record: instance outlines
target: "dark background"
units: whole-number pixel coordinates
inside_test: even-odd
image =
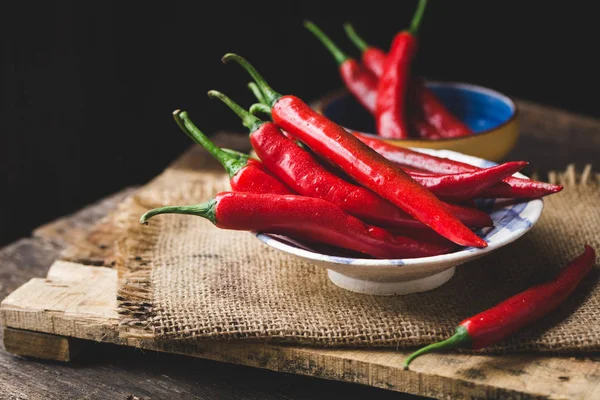
[[[333,60],[320,44],[301,26],[306,17],[317,23],[346,50],[358,54],[345,38],[340,24],[349,19],[371,43],[387,48],[393,35],[407,25],[417,1],[324,2],[304,0],[292,2],[161,2],[151,6],[149,2],[20,2],[0,9],[0,26],[2,37],[2,101],[0,109],[0,245],[29,233],[32,228],[129,185],[145,183],[191,144],[172,121],[171,111],[176,108],[186,108],[198,126],[209,133],[228,128],[243,132],[238,119],[222,105],[205,97],[208,89],[219,89],[247,106],[253,100],[245,87],[248,78],[237,65],[222,65],[219,58],[226,52],[238,52],[253,62],[276,89],[312,100],[341,85]],[[465,81],[488,86],[508,94],[600,118],[596,94],[599,88],[598,40],[600,32],[592,2],[431,1],[420,34],[421,45],[415,68],[419,74],[436,79]]]

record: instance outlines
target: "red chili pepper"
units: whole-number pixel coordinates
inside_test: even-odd
[[[436,129],[426,121],[424,120],[423,116],[416,110],[410,113],[409,122],[408,124],[412,131],[416,132],[419,137],[426,139],[437,140],[443,138]]]
[[[316,153],[341,169],[358,183],[396,205],[443,236],[460,245],[479,247],[486,247],[487,243],[463,224],[444,207],[443,203],[391,162],[378,154],[340,126],[315,111],[299,98],[290,95],[283,96],[274,91],[251,65],[243,58],[234,54],[227,54],[222,61],[234,60],[245,68],[252,76],[272,108],[273,121],[280,127],[299,139]]]
[[[333,56],[338,64],[341,77],[350,92],[361,104],[366,109],[373,114],[375,113],[377,98],[378,79],[355,59],[351,58],[338,48],[334,43],[320,28],[310,21],[305,21],[304,26],[316,36],[330,52]]]
[[[393,41],[385,63],[383,75],[380,77],[377,94],[376,113],[376,125],[378,134],[383,137],[394,139],[404,139],[409,137],[409,132],[406,123],[406,97],[410,76],[410,67],[417,48],[416,34],[426,6],[427,0],[419,0],[419,4],[412,21],[410,28],[397,34]]]
[[[408,238],[393,235],[385,229],[368,225],[356,218],[343,212],[341,208],[327,201],[321,199],[295,195],[258,194],[235,192],[219,193],[214,199],[205,203],[188,206],[169,206],[150,210],[140,218],[140,222],[146,224],[148,219],[158,214],[169,213],[196,215],[208,219],[219,228],[235,230],[255,231],[285,235],[301,240],[309,240],[356,251],[379,258],[390,259],[425,257],[447,253],[451,248],[447,246],[422,242]]]
[[[274,123],[264,122],[248,112],[222,93],[210,90],[209,95],[222,101],[242,119],[244,125],[250,129],[250,141],[256,153],[268,170],[297,193],[304,196],[320,198],[328,201],[340,207],[346,212],[369,223],[384,227],[427,228],[422,223],[414,219],[397,207],[370,191],[359,186],[351,184],[328,170],[322,165],[308,152],[286,138]],[[476,213],[468,212],[466,218],[468,222],[488,223]],[[459,213],[464,214],[463,210],[457,209]]]
[[[359,36],[353,27],[350,23],[344,23],[344,29],[348,37],[358,48],[361,52],[361,59],[364,66],[378,78],[382,77],[384,70],[384,66],[388,55],[381,49],[371,46]]]
[[[414,127],[419,133],[421,137],[433,139],[459,137],[473,134],[472,130],[449,111],[431,90],[427,88],[419,78],[412,78],[409,88],[408,95],[408,105],[419,110],[412,110],[419,116],[414,123]],[[383,50],[368,45],[356,32],[350,23],[346,23],[344,28],[349,38],[362,52],[362,64],[379,78],[382,76],[387,56]]]
[[[591,270],[595,260],[595,250],[586,244],[584,252],[561,271],[555,279],[549,282],[535,286],[506,300],[490,309],[462,321],[457,328],[453,336],[443,341],[429,345],[415,352],[406,359],[403,364],[404,369],[407,369],[410,362],[420,355],[433,351],[459,348],[480,349],[497,343],[508,336],[543,317],[558,307],[574,290],[587,273]]]
[[[244,159],[220,148],[210,141],[207,136],[198,129],[191,121],[185,111],[176,110],[173,114],[176,122],[183,132],[195,142],[201,145],[216,159],[223,165],[230,177],[230,183],[232,190],[236,191],[256,193],[291,194],[294,193],[277,179],[267,172],[260,161],[248,158]]]
[[[355,137],[384,157],[402,167],[406,167],[436,173],[447,174],[467,172],[481,170],[480,168],[461,162],[434,156],[390,144],[377,138],[363,135],[359,133],[354,133]],[[500,198],[535,198],[559,192],[563,189],[563,186],[525,179],[513,177],[509,177],[481,193],[479,197]]]
[[[474,198],[484,192],[487,188],[491,187],[499,182],[524,168],[529,163],[520,161],[522,162],[509,162],[492,167],[469,172],[453,174],[435,175],[409,174],[412,178],[423,186],[427,188],[439,198],[449,201],[456,202],[460,202]]]
[[[377,93],[379,78],[355,60],[349,57],[337,47],[329,37],[317,27],[314,23],[307,21],[305,25],[325,46],[332,54],[340,67],[340,73],[343,81],[350,92],[366,110],[375,116],[376,112]],[[410,130],[417,133],[421,137],[429,139],[438,139],[442,137],[433,126],[426,121],[422,110],[416,109],[410,112],[408,125]]]
[[[468,126],[451,113],[432,91],[428,89],[420,78],[415,78],[411,80],[411,86],[409,90],[412,101],[416,104],[420,105],[425,121],[435,128],[442,138],[453,138],[472,135],[475,133]]]

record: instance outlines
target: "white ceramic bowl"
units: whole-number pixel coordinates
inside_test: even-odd
[[[326,268],[331,281],[338,286],[354,292],[375,295],[401,295],[431,290],[447,282],[453,276],[456,266],[482,257],[516,240],[527,232],[538,220],[543,209],[543,200],[539,199],[518,202],[499,199],[478,199],[478,206],[489,212],[495,226],[475,231],[488,242],[488,246],[483,249],[469,247],[450,254],[412,259],[373,259],[351,258],[319,253],[307,246],[285,237],[262,233],[255,233],[256,237],[269,246],[295,256],[299,259]],[[422,152],[471,164],[480,167],[489,167],[497,164],[489,161],[447,150],[415,149]],[[521,174],[514,174],[518,177],[527,178]]]

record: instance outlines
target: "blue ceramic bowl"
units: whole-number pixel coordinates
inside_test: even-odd
[[[424,139],[416,139],[398,140],[386,139],[386,141],[399,146],[451,150],[489,160],[500,161],[514,148],[519,134],[517,115],[517,107],[514,101],[508,97],[494,90],[471,84],[452,82],[443,82],[427,81],[426,85],[434,92],[451,112],[464,122],[474,131],[475,135],[458,138],[434,140]],[[374,135],[375,131],[374,121],[371,115],[360,106],[347,92],[343,91],[326,97],[316,104],[316,109],[332,120],[348,129]]]

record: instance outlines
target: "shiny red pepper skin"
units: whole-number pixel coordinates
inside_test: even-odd
[[[370,71],[378,78],[382,76],[384,71],[384,67],[387,57],[386,53],[382,50],[374,47],[368,47],[362,54],[361,59],[364,66]]]
[[[268,169],[272,173],[295,192],[301,195],[323,199],[337,205],[346,212],[369,223],[385,227],[410,227],[414,229],[422,229],[427,227],[387,201],[370,191],[361,187],[348,182],[329,171],[322,165],[308,152],[285,138],[279,128],[273,123],[266,122],[250,135],[250,141],[257,155]],[[474,219],[477,214],[469,211],[466,216],[467,222],[475,222],[477,227],[482,223],[487,223],[482,218]],[[457,212],[465,212],[457,208]]]
[[[212,201],[192,206],[168,206],[152,210],[143,215],[139,221],[146,224],[148,219],[158,214],[169,213],[186,214],[200,216],[208,219],[218,227],[224,229],[264,232],[289,236],[296,239],[322,243],[363,253],[377,258],[390,259],[411,258],[432,256],[446,253],[451,250],[451,246],[422,242],[408,238],[394,235],[382,228],[371,226],[346,213],[336,205],[321,199],[295,195],[260,194],[236,192],[219,193]]]
[[[409,131],[406,122],[406,96],[410,73],[410,68],[412,60],[417,48],[417,43],[415,38],[411,33],[404,31],[396,35],[394,39],[384,67],[384,72],[379,81],[377,93],[376,112],[375,116],[377,132],[380,136],[391,139],[405,139],[409,137]]]
[[[262,194],[268,193],[273,194],[280,194],[282,195],[294,193],[277,179],[267,172],[265,169],[258,166],[255,164],[260,162],[255,160],[251,161],[249,160],[248,164],[244,167],[236,174],[230,178],[230,184],[233,191]]]
[[[341,76],[346,86],[351,93],[361,104],[364,108],[372,114],[376,112],[377,97],[378,79],[368,71],[354,59],[349,59],[339,66]]]
[[[299,98],[290,95],[284,96],[274,91],[251,64],[240,56],[229,53],[223,57],[224,63],[232,60],[241,65],[254,79],[270,105],[273,122],[303,142],[314,152],[336,166],[362,186],[373,191],[445,237],[457,244],[465,246],[486,247],[487,243],[462,223],[445,208],[444,204],[431,193],[416,182],[402,170],[367,146],[343,128],[315,111]]]
[[[442,138],[438,131],[426,121],[425,121],[423,117],[415,113],[411,113],[409,120],[409,126],[411,130],[417,133],[420,138],[433,140],[437,140]]]
[[[450,112],[446,107],[431,90],[427,88],[421,79],[412,79],[410,93],[410,97],[412,101],[420,106],[425,120],[429,125],[433,126],[442,138],[452,138],[473,135],[473,131],[465,124]]]
[[[467,172],[481,170],[480,168],[461,162],[417,152],[403,147],[395,146],[377,138],[364,135],[357,133],[353,133],[358,139],[387,159],[402,167],[406,167],[435,173],[448,174]],[[499,184],[495,185],[481,193],[479,197],[500,198],[536,198],[562,191],[562,186],[531,180],[513,177],[509,177]]]
[[[243,193],[225,193],[217,196],[216,217],[216,226],[226,229],[247,230],[288,235],[294,238],[312,240],[364,253],[379,258],[411,258],[432,256],[448,252],[451,247],[424,243],[408,238],[395,236],[384,229],[368,225],[358,219],[343,212],[341,208],[325,200],[293,195],[282,196],[276,195],[256,195]]]
[[[480,349],[497,343],[505,338],[545,316],[563,303],[593,267],[595,260],[595,253],[594,249],[586,245],[583,253],[563,268],[554,280],[530,288],[477,315],[466,319],[458,325],[455,335],[444,341],[433,344],[419,350],[407,358],[403,364],[405,370],[414,358],[432,351],[459,348]]]
[[[466,328],[472,342],[471,349],[480,349],[497,343],[504,338],[528,325],[544,316],[564,302],[567,297],[571,294],[586,274],[592,269],[595,259],[595,253],[592,247],[586,245],[584,252],[565,267],[561,271],[552,281],[534,286],[508,299],[488,310],[462,321],[459,325]]]
[[[497,343],[508,336],[543,317],[561,305],[593,267],[595,260],[595,253],[594,249],[586,245],[583,253],[562,269],[555,279],[546,283],[534,286],[477,315],[466,319],[460,323],[454,336],[446,341],[434,344],[422,349],[405,361],[404,366],[407,367],[408,363],[417,356],[432,350],[464,347],[474,349],[480,349]]]
[[[278,99],[272,107],[273,120],[278,126],[294,135],[318,154],[340,168],[357,182],[398,206],[443,236],[458,244],[466,246],[486,247],[487,243],[476,235],[444,208],[443,204],[430,192],[424,188],[388,160],[381,156],[350,134],[346,130],[314,111],[305,103],[297,97],[288,95]]]
[[[525,162],[508,162],[490,168],[482,169],[476,171],[453,174],[435,175],[409,174],[413,179],[428,189],[439,198],[449,201],[460,202],[475,198],[486,190],[499,182],[524,168],[529,163]]]

